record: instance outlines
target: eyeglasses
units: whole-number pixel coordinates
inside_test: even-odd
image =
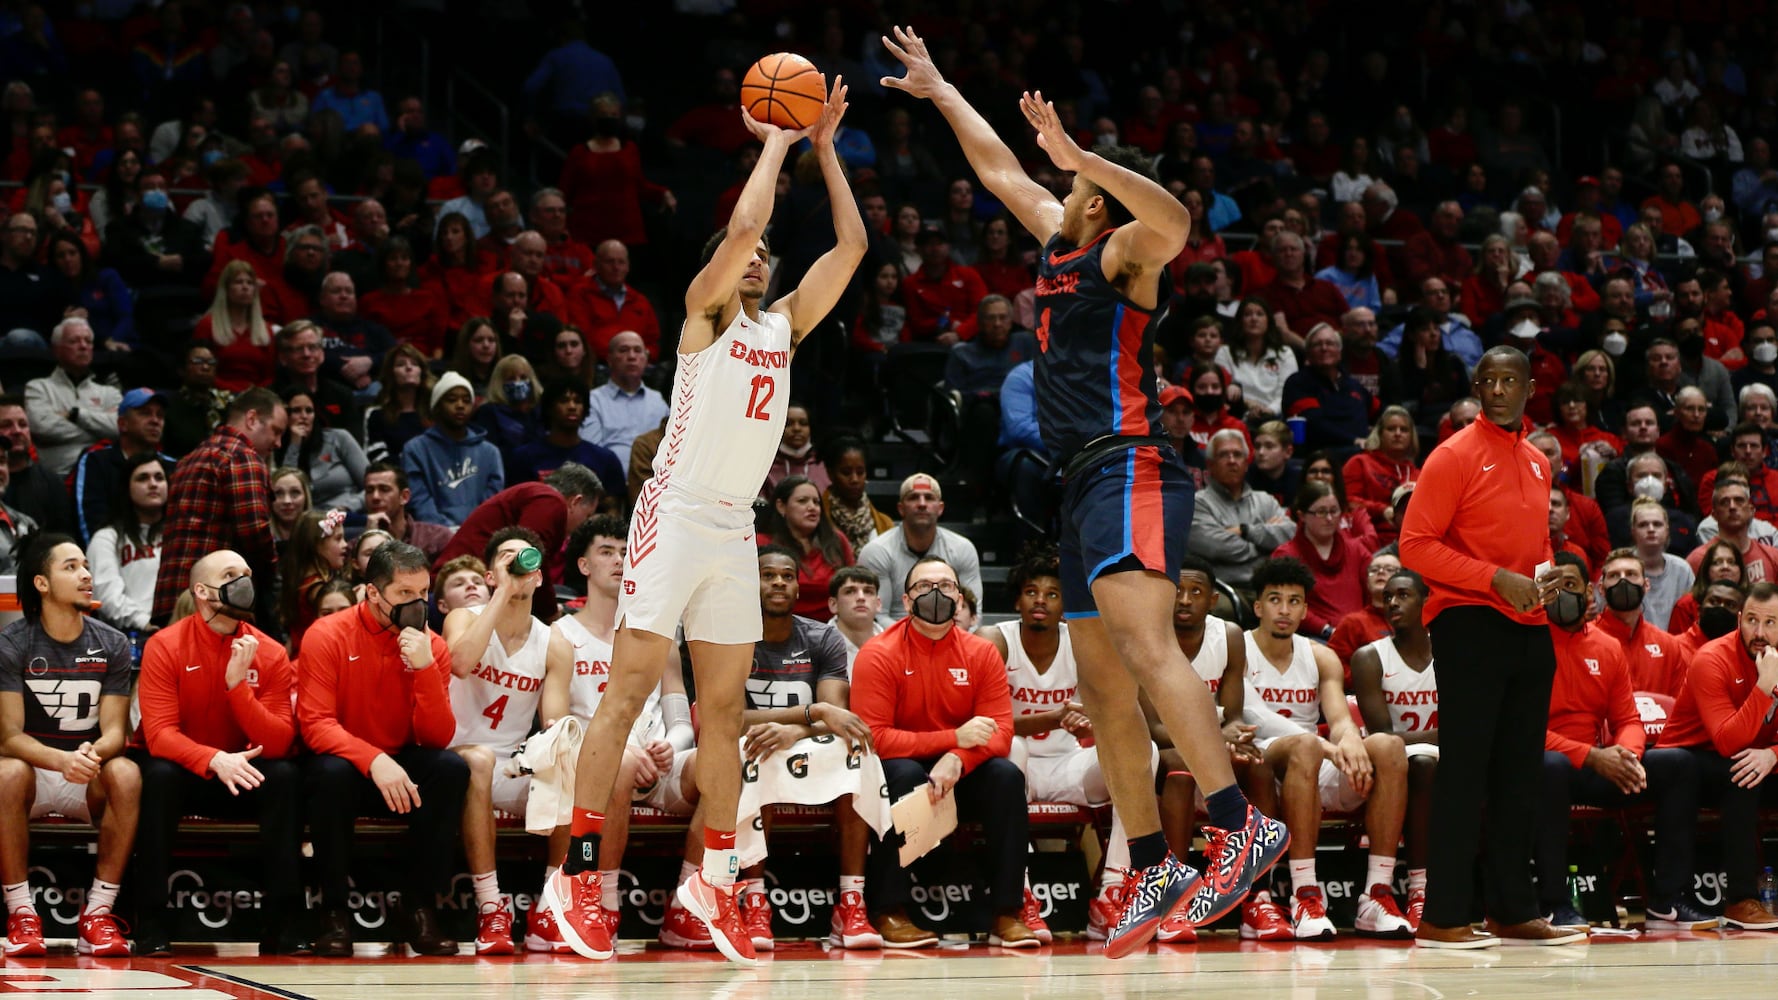
[[[1337,508],[1331,509],[1310,509],[1304,512],[1306,516],[1317,517],[1331,519],[1339,517],[1342,512]]]
[[[187,363],[193,368],[208,369],[215,368],[217,364],[216,358],[190,358]]]
[[[950,580],[940,580],[938,581],[921,581],[914,584],[909,588],[909,595],[918,598],[936,590],[953,597],[958,596],[960,592],[959,584]]]

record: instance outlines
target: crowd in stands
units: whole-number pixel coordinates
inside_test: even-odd
[[[423,93],[380,92],[377,53],[345,44],[319,6],[167,1],[150,10],[16,4],[0,9],[0,384],[0,571],[50,582],[32,626],[69,645],[85,573],[111,663],[178,641],[215,655],[219,679],[260,663],[249,700],[217,690],[241,720],[196,739],[252,740],[266,759],[162,754],[144,693],[145,747],[186,770],[131,765],[114,707],[95,708],[95,739],[15,753],[16,721],[0,718],[0,786],[15,787],[14,760],[105,786],[54,805],[79,819],[142,802],[142,850],[170,842],[143,789],[190,774],[331,799],[316,839],[329,913],[341,905],[352,801],[406,816],[390,767],[498,804],[485,754],[449,754],[451,703],[485,648],[557,658],[564,623],[599,608],[596,541],[613,546],[664,437],[682,279],[660,220],[695,203],[721,226],[757,153],[740,123],[736,77],[769,40],[699,24],[720,59],[706,97],[669,120],[642,120],[618,40],[570,23],[524,85],[537,131],[568,146],[558,177],[521,179],[481,137],[441,132]],[[1468,377],[1485,349],[1505,343],[1528,354],[1536,384],[1524,430],[1551,462],[1549,539],[1586,605],[1588,648],[1618,649],[1625,683],[1603,693],[1557,681],[1566,734],[1625,722],[1620,687],[1665,699],[1703,759],[1770,743],[1771,723],[1711,732],[1723,695],[1687,688],[1694,662],[1725,678],[1754,660],[1719,643],[1778,582],[1778,81],[1735,37],[1633,18],[1594,25],[1577,10],[1430,5],[1412,35],[1432,84],[1395,49],[1367,48],[1337,69],[1297,7],[1260,12],[1214,2],[1133,61],[1102,33],[1018,30],[1005,3],[977,21],[917,4],[945,69],[1060,197],[1071,181],[1047,167],[1014,109],[1019,90],[1038,80],[1082,146],[1136,145],[1193,218],[1189,244],[1166,270],[1154,324],[1163,434],[1198,486],[1178,618],[1182,645],[1220,649],[1224,719],[1283,713],[1295,727],[1270,736],[1228,730],[1254,803],[1299,827],[1288,915],[1258,890],[1242,924],[1260,938],[1332,936],[1312,867],[1319,809],[1363,810],[1375,847],[1357,929],[1390,937],[1418,921],[1418,884],[1396,905],[1393,848],[1405,824],[1408,869],[1436,751],[1436,723],[1405,725],[1378,673],[1400,660],[1432,674],[1413,575],[1393,546],[1425,456],[1479,417]],[[947,133],[881,89],[880,12],[831,10],[781,22],[821,68],[846,74],[859,106],[835,140],[871,236],[868,254],[786,400],[783,439],[757,505],[761,550],[791,563],[789,613],[842,639],[848,664],[933,592],[955,600],[959,634],[987,613],[1024,629],[983,628],[1003,656],[1063,613],[1042,569],[1023,564],[999,607],[970,538],[940,522],[962,482],[984,518],[1007,519],[1008,497],[1040,523],[1052,461],[1036,425],[1033,362],[1050,334],[1034,307],[1035,244],[970,177]],[[868,483],[904,358],[925,352],[983,448],[900,480],[896,511],[878,510]],[[833,240],[812,155],[785,169],[770,238],[776,288],[788,288]],[[326,652],[366,648],[413,673],[411,726],[387,724],[307,672],[317,637]],[[968,766],[1014,754],[1011,737],[1091,733],[1082,713],[1019,705],[1020,721],[967,735]],[[1557,91],[1565,106],[1625,133],[1581,154],[1532,110]],[[926,942],[894,899],[834,932],[846,941]],[[103,834],[89,916],[104,917],[130,849]],[[1552,749],[1630,795],[1627,765],[1552,736]],[[653,180],[665,159],[721,164],[694,197]],[[1686,923],[1678,877],[1690,849],[1662,855],[1656,909]],[[457,841],[421,840],[414,889],[435,884]],[[688,746],[643,744],[643,774],[682,772]],[[1189,842],[1191,796],[1163,780],[1172,840]],[[1477,68],[1524,74],[1514,89],[1475,93],[1453,76]],[[285,767],[294,729],[330,765],[318,774]],[[492,836],[463,827],[484,903]],[[1027,892],[995,934],[1039,933]],[[557,682],[520,728],[570,713]],[[1220,585],[1224,615],[1290,626],[1246,633],[1207,612]],[[509,571],[514,538],[543,554],[536,576]],[[1670,755],[1645,775],[1659,793],[1683,773]],[[1123,885],[1109,873],[1093,910],[1096,931]],[[858,708],[873,733],[905,727],[873,706]],[[350,950],[350,928],[329,916],[325,947]],[[24,873],[1,858],[9,915]],[[425,918],[415,945],[442,949],[443,931]],[[1739,927],[1778,927],[1771,913],[1738,910]],[[848,862],[841,893],[864,890],[865,868]],[[612,622],[587,619],[567,633],[609,637]],[[15,680],[14,656],[0,634],[0,683]],[[831,687],[790,705],[848,705]],[[120,948],[118,931],[94,925],[92,948]],[[519,613],[447,615],[507,600]],[[1730,910],[1754,895],[1737,866]],[[1003,856],[996,902],[1018,882]],[[287,811],[266,850],[289,848]],[[1613,744],[1641,755],[1640,729]],[[455,816],[442,790],[427,815]]]

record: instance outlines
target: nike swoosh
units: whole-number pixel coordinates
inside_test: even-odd
[[[800,649],[789,654],[788,655],[789,658],[793,658],[806,655],[807,649]]]
[[[357,655],[349,655],[348,659],[350,662],[354,662],[361,658]]]
[[[189,665],[184,668],[188,672],[196,670],[201,669],[201,665]]]
[[[914,670],[910,669],[903,670],[905,674],[910,676],[914,674]]]
[[[1058,266],[1062,263],[1056,252],[1052,252],[1049,257],[1049,264],[1053,267]]]
[[[1491,471],[1495,466],[1495,464],[1489,464],[1482,467],[1482,472]]]
[[[1399,674],[1395,673],[1386,673],[1382,676],[1386,679],[1393,678]]]
[[[1745,678],[1738,678],[1734,678],[1734,683],[1738,685],[1746,683]]]
[[[450,479],[444,481],[446,486],[453,489],[459,486],[468,480],[471,476],[466,475],[461,477]]]

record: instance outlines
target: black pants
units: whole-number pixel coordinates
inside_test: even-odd
[[[1694,835],[1699,800],[1696,764],[1692,753],[1678,748],[1649,749],[1641,760],[1648,779],[1645,791],[1628,796],[1597,772],[1585,767],[1576,768],[1565,755],[1551,750],[1544,753],[1544,789],[1540,807],[1542,811],[1536,858],[1540,901],[1545,914],[1570,897],[1566,881],[1571,804],[1616,808],[1652,803],[1656,805],[1656,861],[1652,884],[1652,902],[1667,904],[1688,888],[1692,871]]]
[[[418,787],[421,806],[405,815],[408,824],[407,869],[403,895],[409,906],[434,906],[437,894],[447,890],[460,836],[463,803],[469,778],[468,762],[450,750],[407,746],[391,755]],[[402,818],[389,810],[376,786],[345,758],[325,754],[312,756],[304,764],[310,828],[322,893],[322,906],[331,909],[346,906],[355,819],[362,817]]]
[[[1704,747],[1697,747],[1686,750],[1694,759],[1703,803],[1716,805],[1720,812],[1723,866],[1726,878],[1724,901],[1728,903],[1757,898],[1760,853],[1758,814],[1760,809],[1778,806],[1778,779],[1770,776],[1759,785],[1749,789],[1735,786],[1732,776],[1733,760]]]
[[[1028,820],[1024,774],[1007,758],[992,758],[969,772],[953,789],[960,819],[980,822],[991,858],[986,868],[991,899],[996,912],[1014,910],[1022,904],[1028,845]],[[911,894],[908,876],[899,859],[899,850],[905,838],[899,831],[891,831],[888,837],[879,839],[873,832],[868,864],[867,891],[871,913],[880,913],[906,906]],[[933,760],[887,759],[882,761],[891,802],[925,785]]]
[[[152,756],[144,751],[130,752],[140,769],[142,783],[133,886],[139,918],[149,921],[164,919],[168,903],[169,873],[177,826],[183,816],[195,815],[213,819],[252,820],[258,823],[267,924],[303,908],[300,862],[302,827],[300,800],[302,789],[299,770],[294,760],[257,758],[252,762],[265,778],[259,787],[234,795],[216,778],[202,778],[172,760]]]
[[[1440,688],[1440,757],[1431,809],[1426,922],[1443,928],[1469,924],[1474,900],[1474,866],[1478,848],[1483,848],[1483,901],[1487,914],[1505,925],[1535,919],[1539,909],[1531,868],[1542,782],[1542,755],[1555,662],[1548,626],[1518,624],[1490,607],[1460,605],[1443,611],[1429,624]],[[1484,814],[1487,840],[1482,845]]]

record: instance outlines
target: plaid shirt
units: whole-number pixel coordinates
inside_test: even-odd
[[[190,568],[203,557],[226,547],[244,556],[261,588],[270,589],[278,559],[271,530],[269,481],[266,465],[244,434],[226,423],[179,463],[172,478],[164,523],[165,532],[160,570],[151,618],[162,623],[169,617],[180,592],[188,586]]]

